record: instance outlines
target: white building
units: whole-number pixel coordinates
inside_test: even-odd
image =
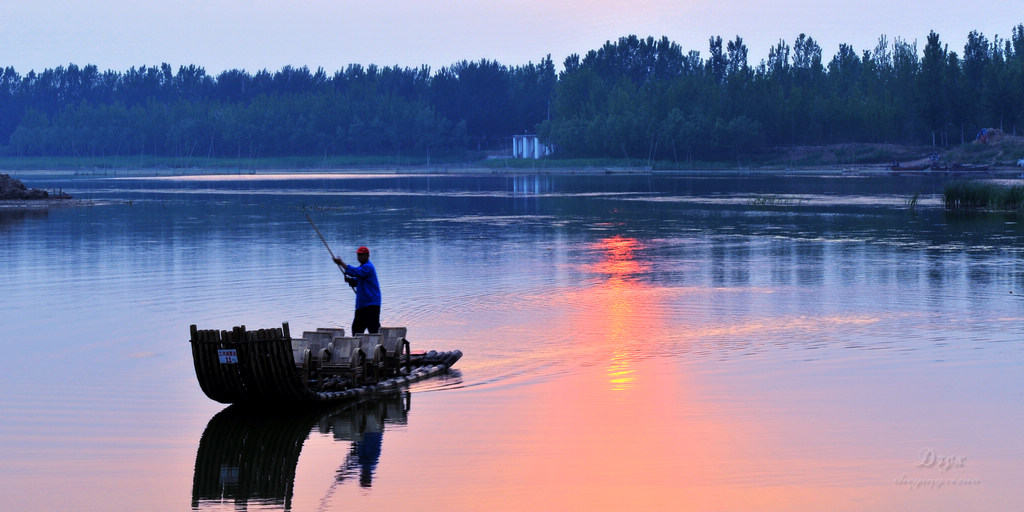
[[[552,149],[549,145],[541,143],[537,135],[527,135],[517,135],[513,136],[512,153],[513,158],[539,159],[552,153]]]

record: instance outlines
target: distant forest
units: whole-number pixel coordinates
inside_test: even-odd
[[[710,38],[707,58],[665,39],[624,37],[581,55],[570,55],[558,73],[549,55],[538,63],[510,67],[491,60],[464,61],[437,70],[353,65],[329,75],[322,69],[285,67],[277,72],[228,70],[213,77],[194,65],[174,69],[167,65],[100,72],[95,65],[59,67],[21,75],[10,66],[0,72],[0,155],[117,157],[147,155],[183,158],[253,158],[283,156],[402,155],[449,160],[481,157],[485,152],[508,149],[512,134],[535,133],[555,147],[558,156],[627,158],[644,160],[727,159],[768,147],[846,143],[878,143],[954,145],[972,140],[981,128],[997,128],[1015,135],[1024,129],[1024,24],[1013,27],[1010,39],[989,39],[975,31],[969,34],[962,55],[950,50],[935,32],[929,34],[921,52],[916,42],[880,37],[875,48],[859,52],[845,43],[827,63],[816,40],[801,33],[791,45],[781,39],[761,62],[751,66],[743,39]]]

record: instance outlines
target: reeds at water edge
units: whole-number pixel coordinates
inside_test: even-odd
[[[950,182],[945,185],[943,194],[945,207],[952,210],[990,210],[1013,211],[1024,211],[1024,184],[1008,184],[989,181],[971,180],[959,180]]]

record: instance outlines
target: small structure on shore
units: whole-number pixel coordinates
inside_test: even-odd
[[[524,135],[513,135],[512,158],[538,159],[551,154],[553,150],[550,145],[542,143],[537,135],[522,134]]]

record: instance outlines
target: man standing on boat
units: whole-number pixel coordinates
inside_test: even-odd
[[[346,265],[340,257],[334,257],[335,262],[347,276],[354,278],[356,295],[355,308],[355,314],[352,325],[352,334],[359,334],[366,330],[370,333],[378,333],[380,326],[380,320],[381,292],[375,268],[369,260],[369,249],[364,246],[357,249],[356,254],[360,265],[356,267]]]

